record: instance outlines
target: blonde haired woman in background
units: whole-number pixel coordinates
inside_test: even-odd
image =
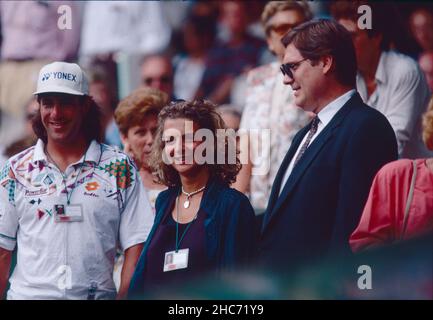
[[[148,88],[141,88],[134,91],[128,96],[120,101],[116,109],[114,117],[121,134],[121,139],[124,146],[124,151],[130,155],[134,160],[138,167],[143,184],[147,192],[154,210],[157,194],[166,188],[164,185],[156,183],[148,164],[148,160],[158,124],[157,119],[158,115],[161,110],[168,102],[168,95],[156,89]]]
[[[148,88],[141,88],[134,91],[128,96],[119,102],[114,114],[114,117],[120,132],[121,139],[124,146],[124,151],[132,157],[137,165],[141,179],[146,191],[154,213],[155,213],[155,202],[158,195],[162,190],[167,189],[164,185],[156,183],[148,164],[148,159],[154,139],[158,123],[157,122],[158,113],[168,102],[168,95],[156,89]],[[118,253],[113,274],[114,279],[117,289],[120,282],[121,275],[124,258],[122,254]]]

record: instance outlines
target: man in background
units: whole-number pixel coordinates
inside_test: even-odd
[[[365,103],[383,113],[391,124],[397,137],[399,158],[420,158],[427,157],[431,154],[424,145],[421,136],[421,116],[426,110],[430,97],[430,93],[425,79],[416,61],[407,56],[390,49],[391,40],[387,31],[392,25],[387,9],[387,3],[363,1],[335,1],[331,7],[332,16],[351,33],[356,52],[358,66],[357,89]],[[357,23],[359,16],[358,7],[364,4],[370,5],[372,14],[372,29],[360,29]]]

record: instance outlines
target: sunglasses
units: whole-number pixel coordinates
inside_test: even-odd
[[[147,77],[142,80],[144,85],[150,85],[154,82],[156,81],[160,81],[162,83],[166,84],[171,82],[172,78],[169,76],[162,76],[160,77]]]
[[[286,76],[286,75],[290,77],[291,78],[293,78],[293,70],[299,66],[303,61],[308,60],[307,58],[306,58],[294,63],[290,63],[282,64],[280,67],[280,69],[283,75]]]
[[[283,36],[289,31],[298,25],[300,24],[296,24],[284,23],[285,24],[271,25],[267,26],[266,29],[266,34],[269,36],[272,30],[274,32],[279,36]]]

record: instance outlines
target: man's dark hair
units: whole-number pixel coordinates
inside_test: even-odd
[[[282,42],[285,47],[292,43],[303,57],[310,60],[315,63],[322,57],[328,55],[333,57],[333,69],[337,79],[341,84],[353,87],[356,87],[356,80],[357,64],[355,50],[350,33],[341,25],[332,20],[324,19],[319,19],[306,22],[296,27],[283,37]]]
[[[373,37],[378,35],[382,35],[381,49],[385,51],[389,50],[391,41],[394,37],[393,32],[393,28],[396,28],[399,18],[398,12],[395,10],[395,6],[391,3],[387,2],[359,0],[352,0],[350,1],[333,1],[330,6],[331,15],[336,20],[345,19],[357,22],[360,16],[357,9],[362,5],[368,5],[371,9],[372,28],[366,30],[368,37]]]
[[[91,96],[80,96],[80,104],[83,106],[87,100],[90,106],[88,111],[83,120],[81,129],[83,132],[88,143],[89,141],[95,140],[98,142],[102,142],[103,138],[102,125],[101,118],[102,120],[102,115],[99,107]],[[38,138],[42,140],[46,145],[47,141],[47,133],[45,128],[42,122],[41,114],[39,110],[36,114],[32,120],[32,126],[35,133]],[[38,95],[38,102],[40,102],[41,95]]]

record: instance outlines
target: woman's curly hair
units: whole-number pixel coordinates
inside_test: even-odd
[[[428,149],[433,151],[433,97],[432,97],[429,103],[428,108],[426,112],[423,116],[423,138],[424,142]]]
[[[238,173],[241,168],[241,164],[239,158],[239,152],[236,147],[236,159],[235,163],[229,163],[229,150],[230,143],[234,143],[230,146],[236,146],[236,142],[235,137],[228,135],[223,135],[224,139],[223,143],[219,140],[221,129],[225,132],[226,128],[224,122],[216,109],[216,105],[209,101],[200,99],[192,101],[181,101],[173,102],[163,108],[158,116],[158,127],[149,162],[158,182],[171,187],[180,185],[179,173],[170,165],[165,164],[163,160],[163,155],[165,144],[162,138],[164,128],[164,124],[167,119],[177,119],[182,118],[190,120],[199,127],[197,129],[208,129],[212,131],[214,138],[214,160],[212,164],[206,163],[205,165],[209,166],[209,172],[212,178],[216,179],[228,185],[232,184],[236,179]],[[224,151],[224,163],[221,164],[217,162],[217,155]]]

